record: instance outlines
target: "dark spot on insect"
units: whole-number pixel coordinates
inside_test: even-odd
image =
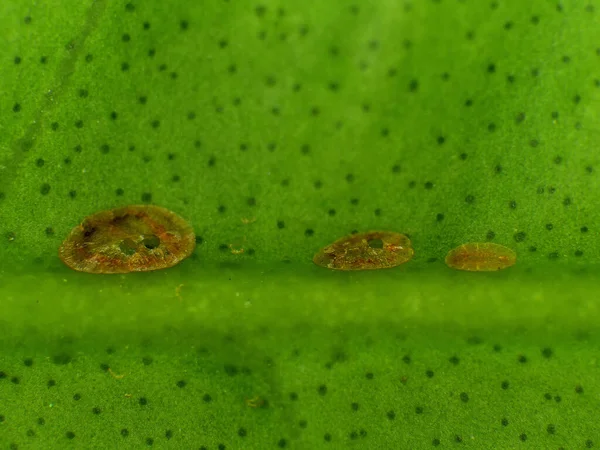
[[[372,239],[368,241],[368,246],[372,248],[383,248],[383,241],[380,239]]]
[[[359,201],[360,200],[356,198],[352,198],[350,201],[351,204],[355,206],[358,205]]]
[[[554,159],[554,163],[557,164],[561,164],[563,159],[562,158],[561,156],[556,156]]]
[[[73,400],[78,401],[81,399],[81,395],[79,394],[75,394],[74,393]]]
[[[140,397],[138,401],[141,406],[144,406],[148,404],[148,400],[144,397]]]
[[[467,393],[465,392],[461,392],[460,395],[460,400],[465,403],[469,401],[469,397]]]
[[[496,69],[496,68],[495,64],[491,63],[493,64],[489,64],[487,68],[487,72],[490,73],[495,73]]]
[[[524,355],[519,355],[517,359],[519,361],[517,362],[523,363],[521,364],[527,363],[528,360],[526,356]]]
[[[567,206],[571,205],[572,201],[570,197],[566,197],[563,201],[563,205],[566,206]]]
[[[581,250],[576,250],[574,253],[574,254],[576,257],[580,257],[583,256],[583,251]]]
[[[404,355],[402,359],[402,361],[406,364],[410,364],[411,362],[411,357],[408,355]]]
[[[71,432],[73,431],[69,431],[67,432],[66,432],[65,436],[69,439],[71,440],[75,438],[75,433]]]
[[[557,252],[552,252],[548,254],[548,258],[551,260],[555,260],[559,258],[559,253]]]
[[[416,181],[411,181],[408,183],[408,187],[410,188],[414,188],[416,185]]]
[[[440,213],[439,212],[436,216],[436,221],[440,222],[444,220],[444,214]]]
[[[503,390],[507,390],[509,387],[509,382],[505,380],[506,381],[502,381],[501,386],[501,387]]]
[[[438,145],[441,145],[445,143],[445,137],[443,136],[438,136],[437,141]]]
[[[502,426],[507,426],[509,423],[508,419],[504,418],[501,421]]]
[[[517,124],[521,123],[525,120],[526,116],[524,112],[519,112],[521,113],[518,113],[515,120]]]
[[[434,372],[431,370],[427,370],[425,373],[428,378],[432,378],[434,376]]]
[[[430,181],[429,181],[424,184],[425,189],[429,190],[433,188],[434,184]]]
[[[512,209],[516,209],[517,205],[516,201],[513,200],[509,202],[509,207]]]
[[[449,358],[449,362],[454,365],[458,365],[460,361],[460,359],[456,356],[455,355]]]
[[[418,414],[422,414],[424,411],[423,407],[419,406],[415,407],[415,413]]]
[[[551,223],[547,223],[549,224],[546,224],[545,228],[549,231],[553,229],[553,224]]]
[[[328,211],[328,215],[331,216],[335,216],[336,212],[336,210],[334,209],[329,209]]]
[[[320,395],[322,396],[326,395],[327,391],[327,386],[325,385],[320,385],[317,390],[319,394]]]
[[[56,386],[56,381],[53,379],[49,379],[47,383],[47,387],[50,388]]]
[[[496,165],[494,171],[498,174],[502,172],[502,168],[503,169],[501,165]]]
[[[41,195],[46,195],[50,192],[51,188],[51,186],[47,183],[43,183],[40,188],[40,191]]]
[[[475,201],[475,197],[472,195],[467,195],[465,198],[465,202],[469,204],[471,204]]]
[[[314,235],[314,230],[310,229],[306,229],[305,232],[305,236],[310,237]]]

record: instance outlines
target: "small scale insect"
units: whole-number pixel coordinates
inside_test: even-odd
[[[179,284],[175,289],[175,294],[177,298],[181,301],[182,300],[181,291],[184,286],[184,284]]]
[[[133,205],[100,212],[85,218],[83,222],[72,230],[59,249],[59,257],[66,265],[74,270],[91,273],[122,273],[157,270],[173,266],[191,255],[196,245],[194,230],[184,219],[167,209],[151,205]]]
[[[114,378],[117,379],[121,379],[125,377],[125,374],[118,375],[114,373],[110,367],[108,369],[109,374]]]
[[[265,401],[258,395],[250,399],[246,399],[245,402],[248,407],[255,408],[262,407],[265,403]]]
[[[237,248],[234,247],[234,244],[229,244],[229,247],[232,254],[238,255],[244,253],[244,251],[245,251],[243,247]]]
[[[451,268],[459,270],[472,271],[496,271],[510,267],[516,263],[516,253],[511,249],[501,245],[493,243],[466,243],[450,251],[447,255],[445,259],[446,264]]]
[[[346,236],[325,247],[314,256],[313,262],[322,267],[338,270],[371,270],[395,267],[412,259],[414,252],[409,238],[403,234],[385,231],[370,231],[363,233],[358,233]]]
[[[256,220],[256,218],[255,217],[249,218],[244,218],[246,217],[242,218],[241,217],[241,222],[246,225],[254,223]]]

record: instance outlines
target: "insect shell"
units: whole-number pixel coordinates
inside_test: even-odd
[[[450,268],[467,271],[495,271],[504,269],[516,264],[516,253],[511,249],[501,245],[493,243],[466,243],[450,251],[445,258],[445,262]]]
[[[409,238],[403,234],[386,231],[370,231],[363,233],[358,233],[343,237],[319,251],[313,258],[314,263],[323,267],[336,270],[371,270],[395,267],[412,259],[414,252]]]
[[[85,218],[82,223],[74,228],[59,248],[59,257],[66,265],[74,270],[91,273],[123,273],[141,271],[151,271],[171,267],[191,255],[195,247],[195,235],[192,226],[178,215],[164,208],[152,205],[133,205],[95,213]]]

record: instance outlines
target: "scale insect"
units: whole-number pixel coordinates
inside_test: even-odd
[[[450,251],[445,258],[445,262],[450,268],[467,271],[498,271],[510,267],[516,263],[516,253],[511,249],[501,245],[493,243],[466,243]]]
[[[316,265],[335,270],[371,270],[395,267],[412,259],[414,252],[409,237],[399,233],[386,231],[370,231],[363,233],[359,233],[346,236],[325,247],[314,256],[313,261]]]
[[[194,231],[190,224],[178,215],[164,208],[152,205],[133,205],[95,213],[85,218],[82,223],[74,228],[59,248],[59,257],[69,267],[75,270],[90,273],[122,273],[157,270],[172,267],[192,254],[196,244]]]

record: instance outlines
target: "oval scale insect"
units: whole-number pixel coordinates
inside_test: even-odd
[[[371,270],[395,267],[412,259],[414,252],[409,238],[403,234],[385,231],[370,231],[346,236],[325,247],[314,256],[313,263],[326,268],[338,270]]]
[[[157,270],[174,266],[182,260],[191,255],[195,247],[195,234],[191,225],[178,215],[164,208],[152,205],[133,205],[95,213],[85,218],[81,224],[74,228],[59,249],[59,257],[68,266],[74,270],[91,273],[122,273]]]
[[[445,261],[448,266],[453,269],[469,271],[496,271],[510,267],[516,263],[516,253],[511,249],[501,245],[493,243],[466,243],[450,251],[447,255]]]

